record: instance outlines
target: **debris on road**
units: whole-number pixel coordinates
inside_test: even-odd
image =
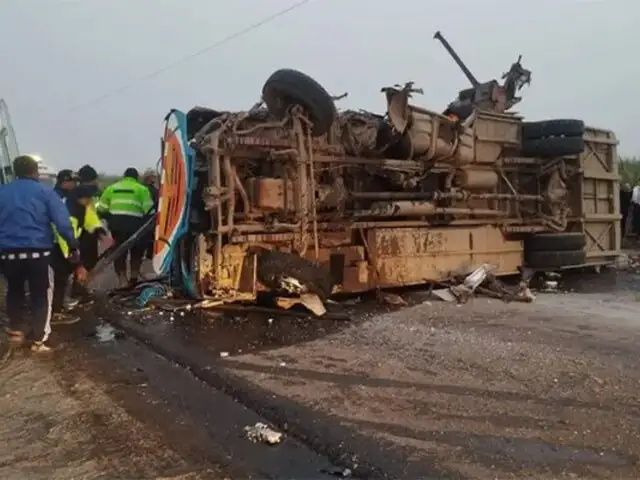
[[[476,293],[493,298],[500,299],[506,302],[515,301],[529,303],[535,300],[535,295],[531,292],[529,285],[533,272],[523,268],[520,281],[516,287],[509,287],[492,274],[496,267],[489,264],[484,264],[469,272],[469,268],[452,274],[450,280],[441,283],[446,287],[431,290],[431,293],[436,297],[446,302],[463,304],[468,302]]]
[[[399,295],[389,292],[385,292],[381,290],[376,290],[376,298],[379,303],[383,305],[402,306],[408,306],[408,303]]]
[[[301,305],[318,317],[325,315],[327,311],[321,299],[317,294],[310,293],[306,293],[296,297],[278,297],[276,300],[276,305],[284,310],[288,310],[297,305]]]
[[[324,473],[333,476],[343,478],[347,478],[352,476],[352,470],[348,468],[342,468],[336,467],[334,468],[321,470],[321,473]]]
[[[626,270],[633,271],[640,274],[640,252],[627,252],[629,253],[624,253],[617,258],[615,264],[615,268],[619,270]]]
[[[255,443],[265,443],[269,445],[274,445],[279,444],[282,440],[283,434],[274,430],[265,424],[259,422],[252,426],[246,426],[244,429],[249,440]]]
[[[152,298],[168,298],[171,292],[168,286],[162,283],[158,282],[152,282],[144,286],[139,294],[136,299],[136,305],[141,308],[146,306]]]

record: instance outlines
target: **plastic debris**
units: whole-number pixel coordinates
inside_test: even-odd
[[[255,443],[264,443],[270,445],[274,445],[279,444],[282,440],[283,434],[271,428],[266,424],[258,422],[253,426],[246,426],[244,429],[249,440]]]
[[[159,298],[166,297],[170,292],[169,288],[165,285],[158,282],[144,287],[141,292],[136,299],[136,305],[139,307],[145,307],[149,302],[153,298]]]

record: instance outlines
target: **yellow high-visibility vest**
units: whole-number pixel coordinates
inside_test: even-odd
[[[87,205],[85,212],[84,221],[82,225],[79,224],[79,219],[74,216],[70,216],[70,220],[74,234],[74,238],[78,239],[84,230],[92,234],[97,228],[104,228],[99,218],[93,205]],[[67,242],[62,238],[54,227],[55,239],[59,246],[64,257],[68,257],[70,252]]]

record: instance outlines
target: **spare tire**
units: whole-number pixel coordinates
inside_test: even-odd
[[[212,120],[223,114],[220,112],[209,108],[196,106],[186,113],[187,131],[187,135],[188,139],[192,139],[198,132]]]
[[[523,139],[537,139],[554,136],[575,137],[583,136],[585,129],[585,125],[582,120],[572,119],[554,119],[550,120],[533,122],[523,122],[522,127],[522,135]]]
[[[534,140],[523,140],[521,151],[522,156],[527,157],[553,158],[573,155],[577,155],[583,152],[585,147],[585,143],[583,137],[550,137]]]
[[[313,124],[312,133],[314,137],[325,135],[330,129],[336,116],[336,109],[331,95],[316,81],[304,73],[291,69],[280,69],[273,73],[264,84],[262,91],[262,97],[270,113],[279,119],[284,118],[289,108],[294,105],[299,105],[303,107]]]
[[[335,283],[328,269],[321,267],[313,262],[294,254],[275,251],[265,251],[257,255],[257,276],[261,283],[276,291],[283,291],[283,280],[294,279],[304,288],[298,293],[315,293],[324,300],[331,295]]]

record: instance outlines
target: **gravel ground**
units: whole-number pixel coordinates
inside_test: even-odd
[[[0,378],[0,479],[62,479],[173,479],[190,480],[212,478],[208,472],[194,468],[173,451],[152,431],[114,403],[105,391],[106,386],[83,375],[66,364],[63,376],[58,368],[60,359],[45,359],[32,357],[25,349],[10,350],[6,339],[2,338],[3,363]]]
[[[389,442],[418,462],[429,462],[445,476],[456,478],[521,478],[542,479],[573,478],[640,478],[640,365],[636,351],[640,335],[640,277],[632,272],[600,276],[580,277],[569,290],[579,287],[586,291],[539,295],[534,304],[510,304],[478,298],[463,306],[425,300],[418,293],[416,306],[373,318],[339,333],[305,343],[226,359],[229,370],[274,393],[292,398],[370,436]]]

